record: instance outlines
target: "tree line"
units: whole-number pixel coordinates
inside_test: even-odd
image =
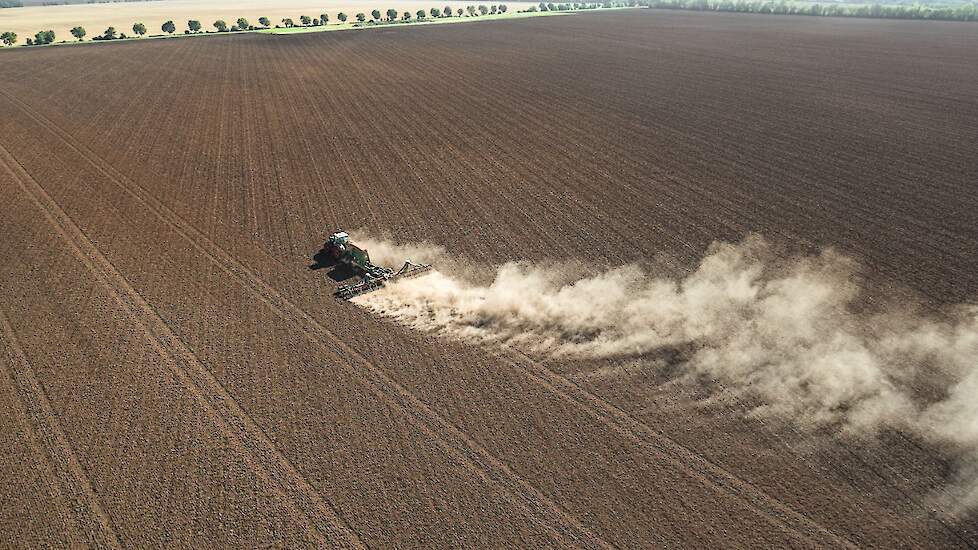
[[[978,21],[978,4],[964,4],[952,6],[864,4],[827,4],[791,2],[781,0],[777,2],[756,0],[643,0],[642,5],[654,8],[705,11],[736,12],[781,15],[794,15],[899,19],[921,19],[963,21]]]
[[[642,7],[702,11],[735,12],[780,15],[794,15],[899,19],[923,19],[961,21],[978,21],[978,4],[963,4],[952,6],[867,4],[825,4],[777,0],[625,0],[625,1],[590,3],[541,3],[521,11],[527,12],[568,11],[620,7]],[[480,5],[454,9],[450,6],[400,13],[394,9],[388,9],[383,13],[377,8],[368,14],[362,12],[354,15],[355,25],[406,22],[431,18],[474,17],[506,13],[508,9],[505,4],[493,5]],[[273,28],[269,17],[258,17],[257,25],[252,25],[247,18],[241,17],[231,24],[223,20],[212,22],[215,32],[249,31]],[[330,21],[329,15],[324,13],[316,17],[303,15],[298,18],[298,24],[291,18],[284,18],[274,28],[310,27],[327,25]],[[27,46],[53,44],[57,38],[52,30],[45,30],[25,39]],[[120,32],[114,27],[110,27],[91,40],[112,40],[131,38],[124,32]],[[6,46],[16,45],[19,39],[16,33],[8,31],[0,34],[0,43]],[[189,20],[183,34],[197,34],[203,32],[203,24],[197,20]],[[132,28],[133,37],[142,37],[148,32],[145,24],[136,22]],[[76,25],[69,33],[81,42],[88,34],[85,28]],[[167,21],[161,27],[161,32],[171,35],[178,30],[174,21]],[[349,20],[347,13],[339,12],[335,18],[342,24]]]
[[[395,9],[391,8],[383,12],[379,9],[374,9],[370,13],[362,12],[354,14],[355,24],[373,24],[405,22],[415,20],[423,21],[429,18],[435,19],[440,18],[463,17],[466,13],[471,16],[507,13],[508,7],[504,4],[499,5],[490,5],[468,6],[454,10],[451,6],[447,5],[442,8],[434,8],[417,10],[413,15],[410,11],[399,12]],[[324,14],[318,19],[306,16],[300,17],[299,25],[291,18],[282,19],[282,25],[276,25],[276,28],[292,28],[298,26],[318,26],[328,24],[329,20],[328,15]],[[341,23],[345,23],[351,18],[347,13],[339,12],[336,19]]]
[[[630,0],[628,1],[619,1],[613,2],[609,1],[594,3],[563,3],[541,2],[535,6],[532,6],[520,12],[532,13],[537,12],[560,11],[573,11],[629,7],[640,7],[638,0]]]
[[[427,19],[430,14],[431,19],[469,16],[492,15],[505,13],[509,10],[505,4],[469,6],[455,10],[448,4],[442,8],[432,8],[428,10],[419,10],[413,14],[407,11],[401,13],[394,9],[387,9],[383,15],[379,9],[372,10],[369,15],[360,12],[355,15],[356,24],[402,22]],[[232,32],[262,30],[272,28],[271,20],[264,16],[258,18],[257,25],[253,25],[247,18],[241,17],[229,25],[226,20],[217,20],[212,23],[215,32]],[[290,28],[298,26],[310,27],[327,25],[330,21],[329,15],[324,13],[316,17],[303,15],[298,18],[299,25],[291,18],[284,18],[274,28]],[[28,46],[52,44],[56,39],[54,31],[48,30],[39,32],[25,41]],[[126,39],[131,37],[111,26],[91,39],[97,41]],[[203,24],[198,20],[188,20],[184,34],[197,34],[203,32]],[[0,34],[0,42],[7,46],[15,45],[19,38],[16,33],[8,31]],[[145,24],[138,22],[132,26],[132,37],[143,37],[148,31]],[[83,41],[87,35],[87,31],[84,27],[76,26],[69,31],[77,41]],[[176,25],[172,20],[161,24],[161,31],[167,35],[172,35],[178,30]],[[335,18],[342,24],[348,21],[350,16],[340,11]]]

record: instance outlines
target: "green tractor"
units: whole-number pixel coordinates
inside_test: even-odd
[[[387,282],[400,278],[419,275],[430,270],[431,266],[423,264],[416,264],[408,261],[397,271],[385,267],[374,265],[370,260],[368,252],[352,243],[348,234],[342,231],[331,234],[324,245],[324,251],[338,264],[344,265],[361,278],[358,282],[340,286],[334,294],[338,297],[345,300],[382,288]]]

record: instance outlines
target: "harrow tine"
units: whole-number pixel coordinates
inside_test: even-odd
[[[376,279],[372,280],[368,280],[348,285],[342,286],[335,292],[336,296],[342,299],[347,300],[360,295],[365,294],[378,289],[384,286],[384,280],[380,279]]]

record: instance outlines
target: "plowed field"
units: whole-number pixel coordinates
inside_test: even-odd
[[[627,10],[506,22],[287,36],[250,35],[0,52],[0,469],[0,546],[390,546],[941,547],[978,545],[976,515],[953,516],[933,499],[956,476],[953,454],[917,437],[889,430],[865,440],[751,416],[742,400],[645,372],[609,378],[590,362],[540,359],[420,333],[331,296],[335,283],[309,268],[326,235],[335,228],[364,229],[406,242],[426,241],[484,266],[511,260],[584,261],[598,268],[654,260],[663,273],[682,274],[693,268],[714,240],[737,241],[755,231],[789,255],[833,247],[859,261],[866,309],[903,301],[935,314],[978,297],[978,25],[748,16]]]

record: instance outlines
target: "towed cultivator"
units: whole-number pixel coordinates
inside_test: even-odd
[[[324,251],[339,264],[347,266],[361,278],[358,282],[340,286],[335,293],[337,297],[346,300],[381,288],[388,282],[401,278],[419,275],[430,270],[432,266],[423,264],[417,264],[407,261],[398,271],[372,264],[366,250],[358,247],[351,242],[349,236],[346,232],[337,232],[330,235],[324,246]]]

